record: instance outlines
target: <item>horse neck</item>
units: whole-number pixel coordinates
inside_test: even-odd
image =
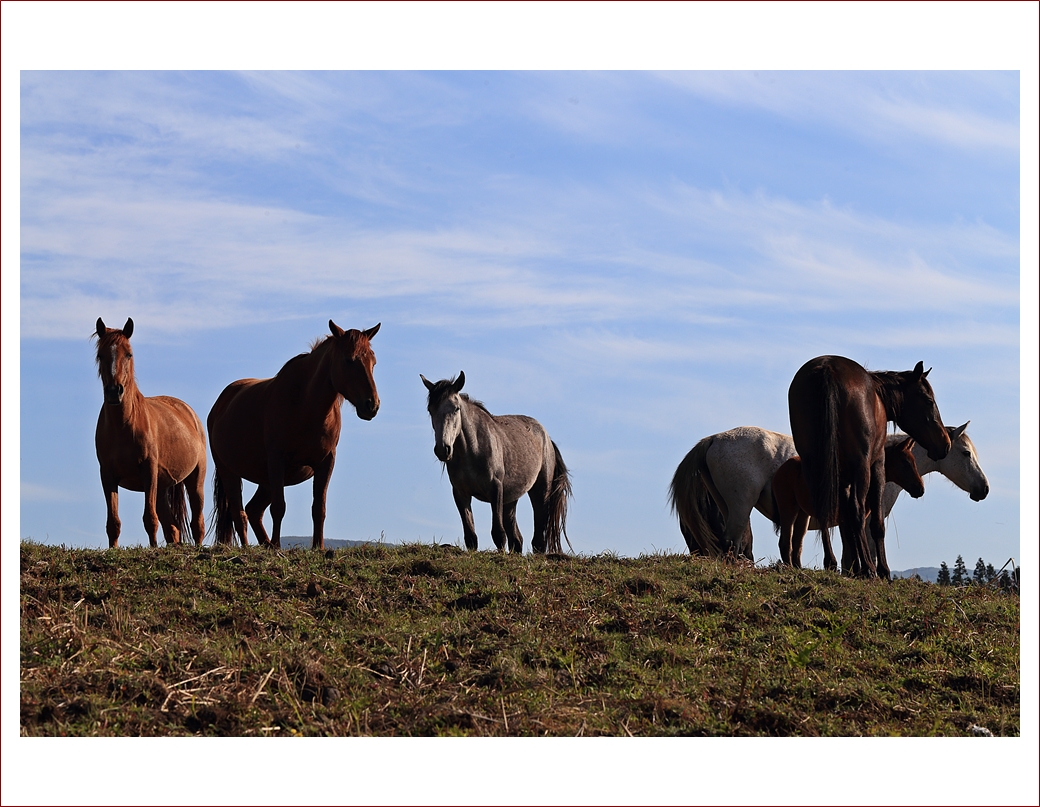
[[[915,442],[912,451],[917,467],[919,473],[923,478],[926,474],[940,470],[940,461],[935,461],[929,458],[926,448]]]
[[[124,386],[122,401],[118,404],[114,405],[105,404],[106,410],[110,412],[112,417],[132,427],[137,426],[145,415],[144,398],[137,385],[133,365],[131,364],[128,374],[128,378]]]
[[[902,414],[903,402],[903,393],[900,387],[900,380],[895,374],[884,372],[869,372],[874,383],[875,391],[884,406],[887,420],[898,422]]]
[[[332,341],[328,340],[309,353],[301,356],[292,369],[293,380],[303,389],[303,401],[306,408],[323,412],[327,412],[342,402],[343,397],[334,387],[331,379]]]
[[[479,444],[478,431],[485,418],[490,419],[490,415],[479,406],[460,396],[460,409],[461,421],[460,436],[464,441],[469,452],[474,451]]]

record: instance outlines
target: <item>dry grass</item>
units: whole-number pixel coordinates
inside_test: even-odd
[[[73,550],[23,543],[21,553],[21,730],[23,735],[808,735],[966,735],[979,725],[1000,736],[1019,733],[1019,600],[982,587],[959,590],[907,580],[867,583],[822,572],[749,568],[672,555],[641,557],[517,557],[428,546],[369,546],[333,552],[190,549]]]

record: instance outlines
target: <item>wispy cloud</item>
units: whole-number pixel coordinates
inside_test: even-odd
[[[692,71],[660,74],[662,79],[704,99],[732,106],[763,109],[788,119],[814,120],[860,137],[893,141],[908,135],[961,148],[995,149],[1017,156],[1019,137],[1017,105],[1018,79],[1014,73],[973,74],[869,72],[735,72]],[[956,95],[948,90],[954,80],[958,83]]]

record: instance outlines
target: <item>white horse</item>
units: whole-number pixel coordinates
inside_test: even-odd
[[[750,515],[753,508],[774,522],[771,482],[773,475],[781,465],[797,453],[790,436],[755,427],[740,427],[701,439],[678,465],[670,487],[671,508],[678,516],[682,533],[692,554],[718,556],[731,552],[753,560]],[[966,433],[967,422],[961,426],[947,429],[952,445],[949,454],[940,461],[930,460],[924,447],[915,444],[913,452],[921,476],[937,471],[970,495],[972,501],[980,501],[988,495],[989,483],[979,464],[974,444]],[[902,489],[894,483],[886,483],[883,498],[883,515],[888,517]],[[886,436],[889,444],[906,439],[899,433]],[[818,528],[813,518],[809,528]]]

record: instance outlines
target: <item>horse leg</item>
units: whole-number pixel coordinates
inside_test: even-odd
[[[751,508],[731,508],[726,521],[724,536],[724,543],[735,557],[743,557],[753,560],[753,537],[750,525],[750,518]]]
[[[459,490],[453,487],[453,497],[462,520],[464,532],[464,538],[467,550],[476,551],[478,547],[478,538],[475,529],[471,505],[472,497],[459,491]]]
[[[158,518],[167,545],[178,545],[181,539],[180,531],[176,523],[170,497],[179,493],[176,485],[170,488],[157,491],[156,504]]]
[[[851,483],[847,494],[843,494],[839,507],[839,527],[843,542],[843,553],[842,564],[846,571],[853,571],[852,563],[859,564],[855,571],[858,576],[868,578],[876,576],[876,568],[870,556],[869,548],[867,544],[866,501],[869,488],[869,465],[856,473],[857,478]]]
[[[528,492],[528,498],[531,503],[533,512],[533,522],[532,551],[539,554],[544,554],[547,547],[546,533],[549,517],[549,507],[548,502],[549,484],[539,479]],[[681,522],[679,527],[683,529]]]
[[[149,539],[149,543],[152,548],[157,548],[157,534],[159,527],[159,519],[157,511],[158,477],[158,466],[153,462],[147,469],[145,479],[145,504],[143,518],[144,527]]]
[[[516,520],[516,511],[518,502],[513,502],[505,505],[503,515],[504,523],[508,539],[508,546],[510,552],[523,554],[523,539]]]
[[[830,530],[821,530],[821,537],[823,545],[824,555],[824,569],[831,571],[837,571],[838,567],[838,562],[833,550],[830,534]]]
[[[791,556],[790,563],[795,568],[802,568],[801,557],[804,538],[808,528],[809,518],[809,514],[799,508],[791,527]]]
[[[879,479],[876,466],[868,493],[868,505],[870,509],[869,521],[868,557],[875,562],[878,576],[886,580],[890,580],[890,571],[887,561],[885,546],[885,536],[886,530],[883,512],[883,493],[885,485],[883,474]]]
[[[204,509],[205,483],[205,476],[204,465],[200,464],[191,472],[185,480],[185,486],[191,514],[191,531],[196,547],[201,546],[205,535]]]
[[[222,485],[227,501],[227,510],[235,532],[238,536],[241,546],[244,547],[248,545],[247,529],[248,519],[242,498],[242,478],[226,472],[221,472],[218,466],[216,472],[221,478]],[[227,545],[234,545],[234,535],[228,535]],[[266,537],[266,533],[257,533],[258,543],[262,534]],[[218,539],[220,539],[220,532],[218,528]]]
[[[325,461],[314,468],[313,487],[312,517],[313,525],[312,549],[324,549],[324,523],[326,516],[326,509],[327,489],[335,462],[335,452],[330,452]]]
[[[270,546],[271,542],[262,520],[265,512],[271,501],[267,488],[259,484],[257,489],[246,505],[244,509],[249,525],[252,529],[257,539],[258,544],[265,546]],[[247,545],[244,530],[240,535],[243,547]]]
[[[503,484],[496,479],[493,483],[493,490],[491,498],[492,516],[492,539],[498,551],[505,551],[508,545],[508,534],[506,528],[504,515],[505,505],[503,499]]]
[[[117,547],[121,528],[121,524],[118,514],[118,485],[116,477],[110,474],[106,474],[102,467],[101,472],[101,480],[106,500],[107,516],[106,531],[109,542],[109,548]]]

